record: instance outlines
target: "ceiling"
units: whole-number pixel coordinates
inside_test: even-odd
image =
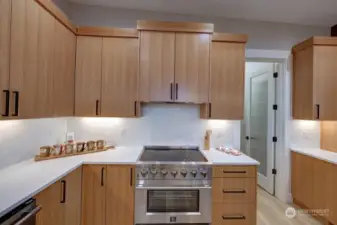
[[[84,4],[140,10],[145,10],[159,12],[184,14],[241,19],[260,21],[278,22],[329,27],[333,25],[337,24],[337,0],[70,0],[68,1]]]

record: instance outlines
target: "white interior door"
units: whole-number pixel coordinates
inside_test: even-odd
[[[275,103],[275,80],[273,76],[274,70],[274,64],[268,64],[259,71],[252,74],[249,78],[249,116],[248,121],[249,125],[248,140],[248,154],[253,158],[260,162],[260,166],[258,168],[258,184],[270,193],[274,195],[274,177],[272,170],[274,167],[274,144],[273,139],[275,132],[275,112],[272,107]]]

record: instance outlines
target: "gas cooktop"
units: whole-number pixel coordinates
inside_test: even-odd
[[[195,146],[145,146],[143,152],[140,157],[138,161],[143,162],[206,162],[208,161],[200,151],[199,147]]]

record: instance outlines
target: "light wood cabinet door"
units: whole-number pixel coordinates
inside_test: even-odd
[[[80,225],[81,223],[81,210],[82,188],[82,167],[79,168],[72,172],[63,179],[65,192],[63,193],[64,197],[62,207],[63,207],[64,221],[63,225]]]
[[[119,224],[128,225],[134,225],[134,195],[135,191],[134,180],[134,166],[111,166],[107,165],[107,176],[106,199],[106,224],[113,225],[121,225]]]
[[[313,66],[314,70],[314,103],[313,107],[315,107],[315,119],[324,120],[337,120],[337,108],[336,99],[334,98],[337,94],[337,75],[337,46],[314,46],[314,62]]]
[[[210,34],[177,33],[176,32],[175,49],[175,102],[204,103],[208,103],[210,68],[210,41],[211,37]]]
[[[42,207],[41,211],[37,214],[36,221],[36,225],[62,225],[64,220],[63,207],[61,203],[63,194],[61,185],[62,186],[60,181],[58,181],[50,186],[46,189],[41,192],[36,196],[35,197],[37,205]]]
[[[292,194],[295,204],[303,205],[309,208],[314,208],[314,196],[313,198],[314,190],[314,159],[308,156],[307,156],[292,152]]]
[[[212,42],[211,67],[211,74],[210,97],[210,101],[211,103],[209,113],[209,118],[215,119],[219,119],[242,120],[244,112],[244,82],[245,66],[245,44],[241,43]]]
[[[244,203],[246,204],[232,203],[228,204],[220,203],[214,203],[212,206],[212,225],[256,225],[257,218],[256,217],[256,213],[257,209],[256,208],[256,204],[250,204]]]
[[[328,198],[327,208],[329,209],[328,220],[333,224],[337,224],[337,203],[336,205],[337,194],[336,189],[337,191],[337,165],[333,164],[329,164],[328,172],[329,174],[329,182],[327,194]]]
[[[102,79],[102,46],[103,38],[99,37],[90,37],[78,36],[77,39],[76,67],[76,74],[75,81],[76,79],[75,96],[75,116],[100,116],[101,83]]]
[[[106,199],[106,166],[104,165],[83,165],[82,192],[82,225],[105,225],[106,207],[107,200]]]
[[[62,24],[55,20],[55,35],[54,66],[54,87],[53,92],[54,104],[54,108],[53,112],[54,116],[74,116],[75,80],[75,71],[76,49],[76,36],[70,31]]]
[[[11,12],[11,0],[0,0],[0,120],[5,119],[9,117],[9,80],[10,44],[10,34]]]
[[[171,32],[162,32],[142,31],[140,37],[140,66],[139,89],[139,101],[144,102],[170,102],[174,101],[174,78],[175,56],[174,52],[175,48],[175,33]]]
[[[139,42],[138,38],[103,38],[102,74],[102,83],[101,106],[101,116],[106,117],[136,117],[137,86],[138,65],[139,63],[138,59],[139,49]]]
[[[328,201],[330,197],[328,194],[328,187],[330,184],[329,170],[330,164],[324,161],[316,159],[313,159],[314,164],[314,168],[313,179],[314,179],[313,186],[313,205],[314,209],[328,209]],[[329,215],[327,214],[322,214],[323,217],[327,217]],[[307,187],[302,187],[305,188]]]

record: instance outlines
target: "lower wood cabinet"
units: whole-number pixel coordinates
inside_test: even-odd
[[[83,168],[83,176],[82,185],[83,189],[82,200],[82,225],[134,225],[134,180],[135,179],[134,172],[134,166],[106,165],[85,165]]]
[[[212,191],[212,225],[256,225],[256,216],[257,212],[256,205],[257,198],[256,179],[256,166],[213,166]]]
[[[42,209],[37,215],[37,225],[80,225],[81,205],[81,190],[82,168],[79,168],[74,171],[62,179],[53,184],[43,191],[38,194],[35,198],[37,202],[37,205],[41,205]]]
[[[337,165],[332,164],[324,161],[297,153],[292,152],[292,167],[291,171],[292,175],[292,183],[291,187],[293,200],[294,204],[307,209],[312,209],[319,210],[323,213],[319,215],[318,219],[325,222],[327,221],[333,224],[337,224],[337,206],[336,202],[337,196],[336,189],[337,191]]]

